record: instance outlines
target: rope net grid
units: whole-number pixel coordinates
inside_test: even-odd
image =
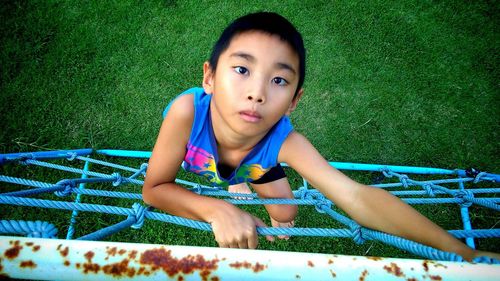
[[[0,198],[1,204],[10,206],[21,213],[25,207],[34,207],[41,212],[50,209],[71,211],[69,222],[61,215],[55,224],[67,226],[66,239],[87,240],[101,240],[130,227],[134,229],[141,229],[147,219],[210,232],[211,228],[209,224],[166,214],[142,204],[141,188],[146,171],[149,152],[114,150],[100,150],[82,149],[74,150],[4,154],[0,154],[0,182],[4,183]],[[458,204],[460,212],[455,212],[455,217],[461,217],[462,222],[456,224],[463,229],[449,230],[456,238],[463,238],[470,247],[475,248],[478,238],[500,238],[500,228],[494,228],[496,224],[485,229],[476,229],[472,227],[470,211],[479,212],[479,217],[491,217],[498,220],[500,183],[500,176],[474,170],[460,170],[331,162],[332,165],[350,175],[354,171],[364,173],[364,180],[377,174],[372,187],[386,189],[407,203],[415,206],[430,205],[427,209],[431,215],[437,204]],[[298,188],[292,188],[295,199],[260,199],[254,194],[236,194],[188,180],[177,179],[176,182],[199,194],[218,197],[237,205],[294,204],[313,207],[319,213],[332,219],[326,223],[327,227],[300,227],[299,216],[295,228],[283,228],[261,227],[257,229],[259,235],[278,235],[350,238],[358,245],[372,239],[427,259],[454,261],[463,261],[462,257],[452,253],[445,252],[398,237],[362,227],[337,209],[332,202],[310,186],[304,179],[291,177],[290,184],[300,183]],[[13,220],[8,218],[9,212],[3,213],[0,219],[0,234],[25,235],[29,237],[57,238],[59,231],[52,221],[44,221],[41,215],[39,220]],[[81,212],[88,213],[87,218],[99,213],[116,217],[116,224],[108,225],[109,221],[97,218],[85,224],[80,221]],[[140,165],[130,166],[104,161],[110,159],[124,159],[123,163],[133,163],[130,158],[144,159]],[[475,262],[499,264],[500,261],[480,256]],[[44,172],[41,179],[37,169],[51,169],[52,173]],[[90,224],[95,231],[87,234]],[[252,200],[234,199],[238,197],[248,197]],[[18,177],[19,173],[31,178]]]

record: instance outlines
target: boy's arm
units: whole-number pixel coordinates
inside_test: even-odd
[[[440,227],[422,215],[405,203],[385,190],[371,187],[357,183],[334,168],[325,160],[306,138],[296,132],[292,132],[283,145],[279,154],[279,162],[285,162],[293,168],[329,199],[342,209],[357,222],[366,227],[400,236],[444,251],[457,253],[466,259],[471,260],[475,254],[473,250],[452,236]]]
[[[193,95],[184,95],[175,100],[163,122],[149,162],[146,176],[142,191],[143,199],[145,203],[174,215],[197,220],[205,221],[211,223],[215,237],[220,246],[225,247],[253,248],[257,247],[257,237],[255,225],[264,226],[261,221],[229,203],[215,198],[198,195],[178,185],[174,182],[177,173],[186,153],[186,145],[188,141],[194,117]]]

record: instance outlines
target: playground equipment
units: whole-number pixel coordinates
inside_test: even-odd
[[[474,263],[463,262],[462,257],[391,235],[362,227],[349,218],[334,210],[333,204],[304,180],[302,186],[294,190],[294,199],[258,199],[255,194],[233,194],[221,189],[206,186],[180,179],[175,180],[198,194],[226,197],[229,202],[236,204],[294,204],[315,206],[316,210],[344,224],[347,228],[257,228],[259,235],[319,236],[328,237],[350,237],[357,243],[375,239],[420,256],[425,259],[401,259],[253,250],[244,250],[95,241],[129,227],[140,229],[146,219],[155,220],[210,231],[210,224],[161,213],[143,205],[139,188],[132,192],[118,191],[122,185],[142,186],[147,167],[146,162],[136,168],[88,157],[93,156],[109,159],[138,158],[148,159],[150,152],[139,151],[79,149],[24,153],[0,154],[0,168],[15,165],[32,165],[65,172],[65,176],[55,183],[3,174],[5,169],[0,170],[0,180],[11,188],[0,193],[0,204],[72,211],[65,240],[57,239],[58,230],[51,222],[39,221],[7,220],[3,211],[0,223],[0,234],[25,235],[29,237],[0,236],[0,275],[15,278],[53,280],[107,280],[140,278],[186,280],[253,280],[257,278],[264,280],[281,279],[312,280],[356,279],[363,280],[424,280],[492,280],[500,277],[500,261],[484,257],[475,258]],[[330,162],[339,170],[377,172],[385,177],[398,180],[390,183],[374,184],[374,188],[399,189],[391,192],[409,204],[460,204],[463,229],[448,231],[456,237],[464,238],[470,247],[475,248],[474,239],[500,237],[500,229],[472,229],[468,208],[473,204],[499,211],[500,198],[494,197],[499,191],[500,176],[475,170],[454,170],[431,168]],[[126,220],[74,239],[77,217],[80,211],[97,212],[126,216]],[[97,196],[132,199],[130,208],[80,202],[82,196]],[[105,183],[114,186],[113,190],[93,189],[93,185]],[[112,174],[91,170],[96,167],[103,166],[113,169]],[[56,194],[60,200],[37,198],[52,193]],[[491,183],[488,187],[471,186],[481,182]],[[407,174],[416,174],[419,180],[413,179]],[[247,196],[253,200],[232,199]],[[66,199],[74,195],[70,202]]]

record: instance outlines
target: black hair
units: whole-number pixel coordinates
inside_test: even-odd
[[[303,85],[305,77],[305,50],[303,40],[301,35],[297,30],[287,19],[276,13],[270,12],[258,12],[256,13],[248,14],[237,19],[227,26],[214,46],[209,61],[212,71],[216,70],[219,57],[229,46],[231,41],[236,35],[249,31],[260,31],[272,35],[277,35],[282,40],[289,44],[299,57],[299,80],[295,95]]]

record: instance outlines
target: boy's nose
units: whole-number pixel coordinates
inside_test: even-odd
[[[262,103],[264,102],[264,98],[260,96],[258,97],[253,96],[255,95],[248,95],[248,100],[254,101],[254,100],[258,103]]]
[[[265,101],[265,89],[261,88],[255,88],[254,90],[249,92],[247,95],[248,100],[253,101],[259,103],[264,103]]]

